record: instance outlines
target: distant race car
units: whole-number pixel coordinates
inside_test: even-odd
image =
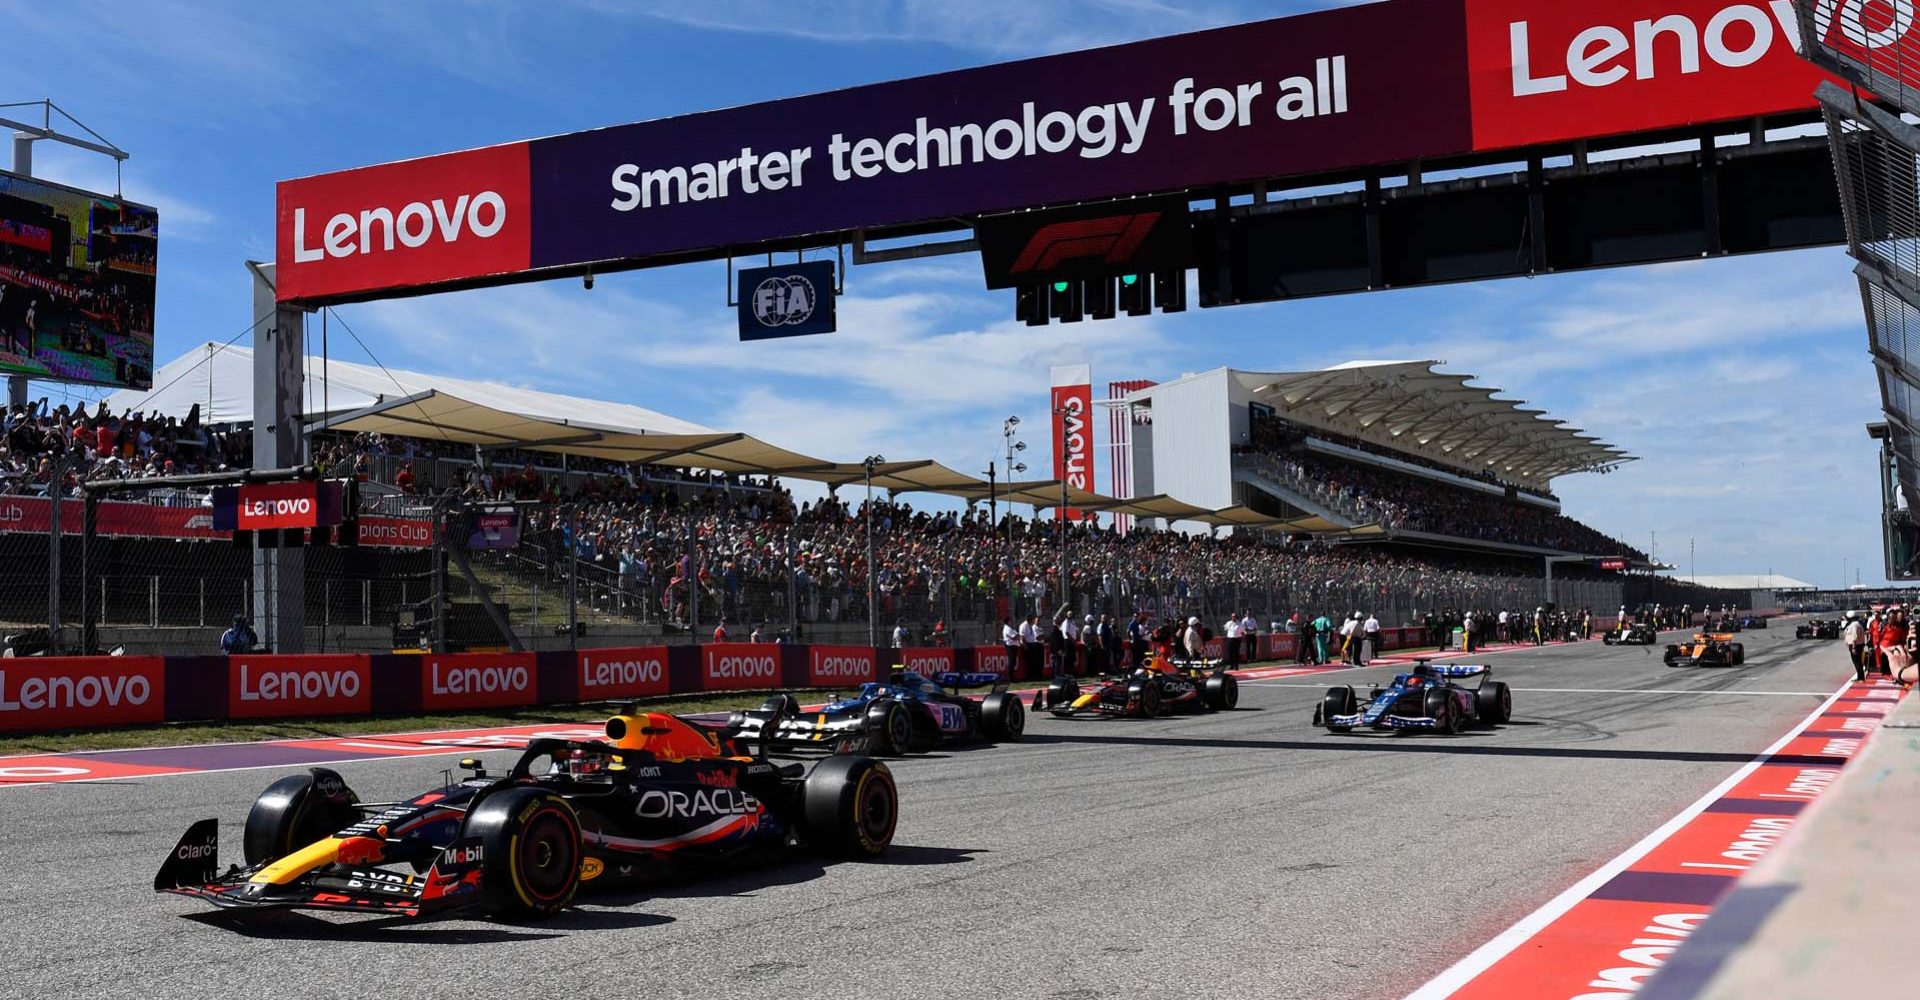
[[[1388,687],[1371,689],[1364,706],[1351,686],[1331,687],[1315,710],[1313,723],[1335,733],[1347,733],[1359,727],[1384,730],[1436,730],[1453,734],[1475,725],[1494,726],[1511,720],[1511,692],[1505,683],[1490,680],[1491,666],[1449,664],[1435,665],[1421,659],[1411,673],[1398,675]],[[1454,682],[1478,677],[1477,686],[1470,688]]]
[[[1668,645],[1663,658],[1667,666],[1736,666],[1744,663],[1744,647],[1742,643],[1733,639],[1731,633],[1723,632],[1696,632],[1690,641]]]
[[[1653,645],[1657,643],[1658,635],[1657,629],[1650,623],[1635,622],[1605,633],[1602,642],[1608,645]]]
[[[833,856],[880,856],[891,844],[897,816],[897,791],[887,766],[864,756],[835,755],[809,770],[742,754],[730,734],[661,713],[613,716],[605,726],[609,742],[533,739],[508,774],[492,777],[471,758],[461,763],[473,776],[396,803],[363,804],[337,772],[321,768],[275,781],[256,799],[244,823],[242,864],[218,871],[218,820],[196,822],[167,857],[154,880],[154,890],[193,896],[223,908],[300,908],[411,916],[470,908],[519,919],[549,916],[568,907],[583,884],[598,886],[657,872],[671,858],[720,862],[801,845]]]
[[[825,705],[820,712],[802,712],[794,696],[783,694],[769,699],[757,710],[733,714],[728,723],[743,741],[764,744],[768,751],[814,750],[892,755],[924,751],[946,742],[1018,742],[1024,733],[1026,710],[1020,696],[1008,691],[1006,676],[990,673],[944,673],[928,677],[906,670],[892,674],[885,683],[867,682],[851,697]],[[960,695],[962,687],[992,687],[982,700]]]
[[[1836,619],[1815,619],[1796,625],[1795,632],[1795,639],[1840,639],[1844,623]]]
[[[1103,678],[1084,691],[1073,677],[1057,678],[1049,686],[1047,693],[1048,710],[1057,717],[1064,718],[1085,714],[1151,718],[1171,712],[1202,712],[1232,710],[1238,702],[1237,681],[1219,661],[1184,663],[1151,656],[1144,667],[1120,676]]]
[[[1768,618],[1761,615],[1748,615],[1739,619],[1739,626],[1743,629],[1765,629],[1769,627]]]

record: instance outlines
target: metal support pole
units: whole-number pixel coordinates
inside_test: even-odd
[[[872,476],[874,461],[870,458],[865,463],[867,496],[866,500],[865,519],[868,619],[868,646],[877,646],[877,619],[875,553],[873,534],[873,507]]]
[[[577,604],[578,599],[577,578],[579,542],[579,525],[575,515],[576,509],[572,504],[563,509],[569,529],[564,535],[568,540],[568,617],[569,649],[577,651],[578,645],[577,641],[578,627]]]
[[[447,580],[446,567],[447,549],[446,510],[444,500],[436,500],[431,521],[432,583],[431,599],[432,603],[432,633],[431,648],[434,653],[446,653]]]
[[[15,132],[12,138],[12,172],[24,177],[31,177],[33,170],[33,144],[37,137],[29,133]],[[8,376],[8,408],[26,407],[29,397],[29,378],[23,375]],[[58,643],[58,625],[53,629],[54,641]]]
[[[797,598],[797,583],[795,573],[796,545],[794,526],[789,523],[786,535],[788,614],[788,635],[790,641],[799,641]]]
[[[49,576],[49,655],[57,655],[61,650],[62,615],[61,610],[63,587],[62,571],[64,486],[67,468],[68,452],[63,441],[63,446],[56,452],[50,489]]]
[[[687,568],[685,578],[688,600],[687,606],[689,635],[696,645],[699,641],[698,629],[699,623],[699,598],[697,544],[697,530],[690,511],[686,520],[687,530]]]
[[[81,655],[90,655],[94,652],[96,635],[93,622],[92,610],[89,606],[90,560],[97,529],[97,501],[92,493],[86,493],[83,498],[82,549],[81,555],[80,610],[82,628]]]

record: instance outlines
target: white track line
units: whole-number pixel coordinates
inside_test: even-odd
[[[1405,1000],[1444,1000],[1528,941],[1627,868],[1655,849],[1740,783],[1806,729],[1855,683],[1850,678],[1787,734],[1653,832],[1495,937],[1412,993]]]
[[[1685,689],[1580,689],[1558,688],[1531,688],[1511,687],[1511,691],[1525,693],[1639,694],[1658,695],[1745,696],[1808,697],[1827,697],[1828,692],[1812,691],[1701,690]],[[1329,686],[1324,684],[1269,682],[1243,682],[1242,686],[1276,687],[1310,689],[1319,689]]]

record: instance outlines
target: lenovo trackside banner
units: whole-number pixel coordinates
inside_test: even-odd
[[[371,711],[372,687],[369,656],[349,655],[267,655],[230,657],[228,668],[228,716],[236,718],[259,718],[366,714]]]
[[[1220,185],[1283,178],[1811,109],[1815,72],[1794,57],[1799,40],[1788,0],[1388,0],[1176,36],[283,181],[277,191],[278,294],[284,302],[366,297],[436,285],[497,283],[549,269],[704,252],[761,242],[1119,197],[1207,190]],[[1884,54],[1912,29],[1912,0],[1809,0],[1829,8],[1835,32]]]
[[[670,690],[670,677],[667,666],[668,654],[666,647],[585,649],[578,653],[578,699],[583,701],[648,697],[667,694]]]
[[[420,656],[422,708],[428,710],[523,706],[536,703],[535,656],[531,653],[428,654]]]
[[[778,687],[781,681],[780,648],[777,644],[755,643],[714,643],[701,646],[703,688],[710,691],[758,689]]]
[[[160,722],[166,718],[164,659],[157,657],[67,657],[0,659],[0,731],[37,731]]]
[[[1093,431],[1091,422],[1092,402],[1090,366],[1086,365],[1053,366],[1050,407],[1052,415],[1052,440],[1054,456],[1054,476],[1081,490],[1092,490],[1094,479]],[[1055,516],[1076,519],[1082,516],[1081,512],[1067,508],[1057,511]]]
[[[878,651],[871,647],[814,645],[808,647],[809,673],[809,685],[818,688],[849,687],[878,680]]]

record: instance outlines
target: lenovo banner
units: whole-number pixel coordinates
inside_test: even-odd
[[[368,714],[371,710],[372,685],[369,658],[364,655],[263,655],[231,657],[228,662],[228,716],[235,718],[258,718]]]
[[[954,651],[950,648],[938,647],[931,648],[908,648],[899,651],[899,666],[901,670],[915,672],[925,677],[955,671]]]
[[[468,654],[427,654],[420,656],[421,684],[421,708],[431,710],[524,706],[536,703],[535,655],[531,653],[472,653]]]
[[[1094,483],[1094,450],[1091,418],[1092,406],[1090,365],[1053,366],[1051,400],[1054,477],[1065,481],[1074,488],[1091,491]],[[1081,512],[1068,508],[1055,511],[1055,518],[1080,519]]]
[[[1790,0],[1617,0],[1547,3],[1536,0],[1466,0],[1474,148],[1499,149],[1764,116],[1809,108],[1821,74],[1798,56],[1799,32]]]
[[[778,687],[781,682],[780,645],[765,643],[713,643],[701,647],[703,688],[708,691],[763,689]]]
[[[1013,676],[1014,663],[1007,647],[1000,645],[980,646],[974,648],[974,672],[983,673],[991,673],[1009,677]]]
[[[286,181],[276,190],[278,293],[283,302],[342,299],[431,285],[493,283],[519,273],[690,252],[1151,192],[1165,192],[1463,152],[1470,144],[1461,0],[1397,0],[534,140]]]
[[[1162,38],[283,181],[276,190],[278,293],[282,301],[313,302],[371,297],[425,287],[488,284],[677,255],[717,255],[732,247],[1109,199],[1184,192],[1504,149],[1809,110],[1816,72],[1794,56],[1799,40],[1789,0],[1388,0]],[[1882,66],[1905,48],[1914,17],[1911,0],[1808,0],[1825,11],[1830,37]],[[1113,233],[1054,251],[1114,253]]]
[[[669,693],[668,651],[665,647],[585,649],[578,653],[578,699],[584,701],[603,699],[609,700],[657,696]]]
[[[39,731],[162,722],[166,716],[165,661],[158,657],[58,657],[0,659],[0,731]]]
[[[818,688],[852,687],[865,683],[879,680],[878,655],[873,647],[815,645],[808,647],[809,685]]]
[[[236,487],[218,487],[213,492],[213,509],[214,527],[221,530],[264,530],[320,527],[340,524],[343,502],[343,485],[337,481],[297,481],[280,483],[247,484]]]

